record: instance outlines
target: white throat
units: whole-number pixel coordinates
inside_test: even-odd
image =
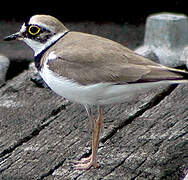
[[[61,32],[63,33],[59,33],[53,36],[49,39],[48,39],[46,43],[42,43],[31,39],[27,38],[22,39],[26,44],[32,48],[34,52],[34,56],[37,56],[39,54],[49,46],[52,44],[65,34],[67,32]]]

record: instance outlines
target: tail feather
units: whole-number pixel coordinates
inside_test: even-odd
[[[180,76],[179,77],[177,80],[179,83],[188,83],[188,71],[178,69],[172,68],[170,68],[166,69],[170,72],[174,73]]]
[[[184,83],[188,83],[188,71],[172,68],[171,68],[164,66],[160,67],[156,72],[156,69],[153,70],[152,73],[145,76],[138,80],[139,81],[133,82],[128,82],[131,83],[129,84],[138,82],[141,83],[153,82],[162,81],[167,82],[171,84],[177,84]],[[155,66],[154,68],[156,68]],[[151,69],[151,66],[150,67]]]

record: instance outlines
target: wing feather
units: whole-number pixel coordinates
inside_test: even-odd
[[[104,82],[117,83],[123,84],[124,83],[147,82],[164,80],[167,79],[181,79],[183,76],[174,72],[170,72],[167,67],[161,65],[154,62],[135,53],[129,49],[113,41],[98,36],[75,32],[69,32],[64,38],[54,45],[53,49],[55,54],[57,58],[53,60],[48,60],[49,69],[53,71],[59,75],[75,81],[80,84],[85,85]],[[49,53],[46,53],[42,59],[48,58]]]

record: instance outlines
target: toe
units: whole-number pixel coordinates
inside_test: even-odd
[[[86,158],[82,158],[82,159],[78,161],[74,161],[74,164],[85,164],[91,161],[91,156],[90,156]]]
[[[81,163],[82,164],[77,164],[75,165],[75,169],[80,170],[87,170],[91,168],[92,166],[96,168],[100,167],[98,166],[100,165],[96,162],[91,161],[85,164]]]

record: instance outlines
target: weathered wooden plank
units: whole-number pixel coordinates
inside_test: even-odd
[[[158,162],[169,164],[170,154],[166,156],[165,151],[162,147],[170,148],[175,143],[172,137],[171,144],[168,142],[169,136],[176,132],[180,134],[185,130],[185,122],[187,114],[186,100],[187,90],[187,86],[180,86],[174,90],[174,87],[162,87],[138,94],[132,101],[118,105],[105,106],[104,111],[104,131],[99,150],[99,160],[102,166],[98,169],[91,168],[89,171],[80,171],[72,169],[72,160],[78,159],[89,154],[90,150],[90,136],[89,125],[86,114],[83,106],[72,103],[68,105],[59,97],[48,90],[35,87],[29,80],[28,72],[24,72],[16,78],[12,80],[4,87],[0,89],[1,96],[0,105],[0,112],[2,115],[0,119],[0,178],[9,179],[19,178],[22,179],[81,179],[103,178],[110,179],[125,177],[147,177],[158,178],[163,173],[160,170]],[[167,128],[165,124],[169,124],[169,127],[173,126],[173,123],[178,125],[177,121],[180,123],[177,129]],[[177,138],[184,143],[186,133]],[[184,156],[183,145],[177,152]],[[176,111],[178,105],[182,111]],[[163,135],[165,129],[166,136]],[[162,142],[160,137],[163,137]]]

